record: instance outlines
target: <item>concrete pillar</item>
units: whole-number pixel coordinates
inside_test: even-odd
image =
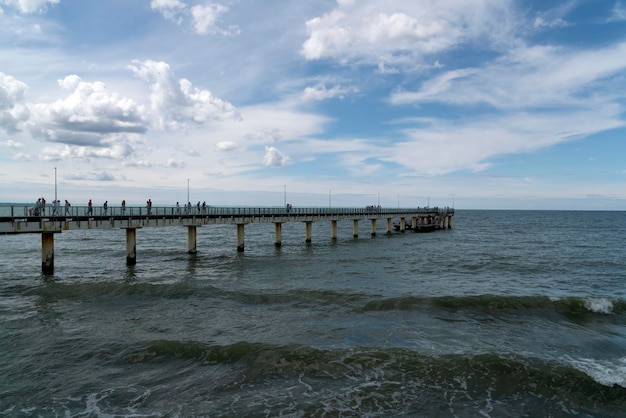
[[[197,252],[197,227],[193,225],[189,225],[188,228],[188,253],[191,254],[196,254]]]
[[[451,229],[452,227],[451,223],[452,217],[453,216],[448,216],[448,229]]]
[[[282,244],[282,223],[275,223],[275,246],[280,247]]]
[[[386,232],[387,234],[391,234],[392,230],[392,218],[387,218],[386,221]]]
[[[404,217],[403,217],[401,218],[400,219],[400,232],[404,233],[406,228],[406,222]]]
[[[376,219],[371,219],[371,236],[376,236]]]
[[[48,232],[43,232],[41,236],[42,242],[42,273],[46,275],[51,275],[54,271],[54,233]]]
[[[353,238],[357,238],[358,236],[358,221],[359,220],[355,219],[353,221]]]
[[[305,235],[306,235],[305,239],[306,243],[311,243],[312,241],[312,222],[308,221],[309,222],[305,222]]]
[[[332,240],[336,240],[337,238],[337,222],[338,221],[335,220],[331,221],[331,238]]]
[[[126,228],[126,263],[129,267],[136,264],[136,228]]]
[[[244,251],[244,230],[245,224],[237,224],[237,251],[242,252]]]
[[[411,222],[412,228],[415,229],[416,229],[417,225],[417,217],[412,217]]]

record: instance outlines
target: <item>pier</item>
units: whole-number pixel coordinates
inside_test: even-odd
[[[360,221],[370,222],[370,236],[377,235],[377,220],[386,221],[386,233],[390,234],[394,230],[403,233],[409,229],[417,232],[451,228],[454,208],[382,208],[378,207],[350,208],[247,207],[150,207],[92,207],[58,207],[48,206],[43,210],[35,210],[26,206],[1,207],[0,222],[0,235],[34,233],[41,234],[42,273],[54,274],[54,237],[57,233],[74,230],[126,229],[126,265],[135,265],[137,261],[137,230],[149,227],[184,227],[188,232],[188,253],[197,253],[196,231],[198,227],[213,225],[236,225],[237,251],[245,251],[245,226],[254,223],[273,223],[275,227],[274,245],[282,246],[282,224],[290,222],[304,223],[304,238],[307,243],[312,242],[312,226],[314,222],[331,221],[331,239],[337,239],[337,222],[342,221],[352,221],[352,236],[358,238]]]

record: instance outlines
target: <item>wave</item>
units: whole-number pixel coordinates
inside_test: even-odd
[[[363,308],[364,311],[409,310],[417,310],[435,308],[450,310],[477,310],[494,312],[521,311],[529,313],[533,312],[551,310],[567,316],[582,316],[590,314],[609,315],[622,315],[626,310],[626,301],[619,299],[592,297],[575,297],[553,298],[545,296],[511,296],[489,295],[468,296],[419,297],[411,296],[369,301]]]
[[[196,362],[204,366],[236,366],[237,371],[221,390],[245,390],[260,385],[305,383],[311,401],[317,396],[327,396],[331,393],[353,394],[363,400],[370,399],[382,403],[391,401],[401,396],[414,401],[425,396],[447,397],[450,404],[483,398],[488,393],[492,400],[510,407],[512,402],[537,403],[543,408],[553,409],[560,416],[564,407],[573,411],[610,416],[626,407],[626,359],[620,359],[615,362],[565,358],[560,361],[549,361],[512,354],[455,354],[431,356],[400,348],[358,348],[325,350],[299,345],[277,345],[243,342],[219,346],[190,341],[152,341],[136,347],[122,361],[128,364],[160,364],[164,362]]]
[[[370,312],[395,310],[406,311],[431,311],[435,309],[450,311],[465,311],[469,310],[503,314],[509,313],[546,314],[555,313],[576,321],[591,317],[619,318],[626,312],[626,301],[618,298],[573,296],[567,297],[529,296],[506,296],[489,294],[468,296],[446,296],[434,297],[406,296],[387,298],[361,293],[347,293],[328,290],[296,289],[285,292],[268,290],[252,292],[224,289],[217,286],[176,281],[168,283],[100,282],[61,284],[63,283],[49,283],[35,287],[12,288],[8,293],[21,293],[28,296],[38,296],[54,299],[76,299],[122,295],[136,297],[175,299],[198,298],[224,298],[250,305],[287,304],[302,308],[334,305],[357,312]]]

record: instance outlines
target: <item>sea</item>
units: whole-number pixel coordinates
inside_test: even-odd
[[[351,220],[338,222],[338,238],[332,241],[330,221],[313,223],[312,243],[306,243],[304,223],[284,223],[281,248],[274,245],[274,224],[247,224],[245,231],[245,252],[236,252],[236,228],[230,225],[204,226],[197,230],[197,254],[188,254],[186,227],[145,228],[137,230],[137,265],[125,265],[125,230],[65,231],[55,235],[55,274],[41,274],[41,238],[38,234],[0,235],[0,416],[33,417],[622,417],[626,416],[626,212],[456,210],[451,228],[427,233],[387,231],[382,221],[372,237],[369,222],[359,222],[359,237],[353,238]]]

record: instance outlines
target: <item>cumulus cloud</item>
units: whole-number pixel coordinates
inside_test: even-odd
[[[75,75],[71,75],[58,81],[59,86],[72,92],[65,98],[49,103],[38,103],[33,108],[33,115],[29,123],[29,127],[34,136],[42,138],[48,141],[82,146],[107,147],[110,136],[121,133],[130,134],[143,134],[148,130],[144,118],[145,110],[133,100],[108,91],[104,83],[98,82],[91,83],[85,82]]]
[[[302,55],[309,60],[329,58],[343,62],[351,60],[362,60],[368,63],[377,65],[381,62],[399,63],[408,62],[413,65],[424,56],[448,50],[466,42],[483,40],[490,44],[508,43],[509,33],[517,20],[513,18],[512,0],[470,0],[462,2],[446,0],[435,3],[428,0],[417,0],[409,2],[401,0],[373,0],[366,2],[339,1],[336,8],[323,16],[314,18],[306,22],[308,37],[302,47]]]
[[[234,141],[222,141],[217,143],[216,148],[217,151],[230,152],[238,149],[242,147],[241,146],[240,144]]]
[[[71,159],[82,160],[94,158],[102,158],[116,160],[124,160],[134,155],[134,149],[129,143],[114,143],[103,147],[81,146],[77,146],[65,144],[46,147],[41,151],[39,158],[43,161],[54,161]]]
[[[291,159],[280,152],[279,150],[272,146],[265,146],[265,154],[262,161],[263,165],[268,166],[279,167],[287,165],[291,162]]]
[[[29,118],[30,114],[25,102],[25,96],[28,86],[24,83],[11,76],[0,72],[0,126],[6,131],[10,133],[18,131],[20,124]]]
[[[151,106],[154,122],[160,128],[173,130],[185,128],[190,124],[196,124],[201,125],[212,120],[241,119],[239,111],[231,104],[214,96],[210,91],[194,87],[188,79],[176,79],[168,63],[148,60],[146,61],[134,61],[128,68],[136,75],[146,81],[151,83]]]
[[[4,5],[15,8],[21,12],[26,14],[39,12],[44,10],[49,5],[59,4],[60,0],[0,0],[0,5]]]
[[[16,142],[12,140],[7,140],[3,142],[0,142],[0,147],[15,150],[19,149],[23,147],[23,144],[19,142]]]

